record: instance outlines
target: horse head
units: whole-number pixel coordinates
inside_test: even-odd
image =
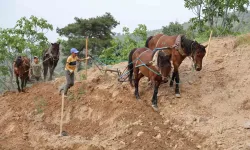
[[[161,72],[164,83],[166,83],[168,81],[168,77],[171,70],[171,55],[164,53],[166,52],[159,51],[157,65],[160,70],[160,72]]]
[[[191,51],[192,51],[191,56],[194,62],[194,66],[196,71],[200,71],[202,68],[202,63],[203,57],[204,57],[206,53],[206,49],[207,45],[204,46],[195,41],[193,42],[191,48],[192,46]]]
[[[52,56],[54,59],[58,59],[60,54],[60,42],[58,43],[51,43],[51,47],[49,48],[51,48],[51,52]]]
[[[186,54],[191,57],[192,57],[194,64],[195,69],[196,71],[200,71],[202,68],[202,62],[204,55],[205,57],[206,51],[205,49],[207,46],[208,45],[204,46],[200,44],[196,41],[193,41],[185,38],[187,37],[183,36],[181,38],[182,43],[181,41],[181,45],[185,50]]]
[[[16,67],[18,67],[19,68],[22,64],[22,57],[20,56],[18,56],[16,60]]]

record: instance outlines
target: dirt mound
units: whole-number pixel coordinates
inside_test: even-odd
[[[2,132],[0,134],[0,149],[80,149],[92,150],[115,149],[160,149],[244,149],[249,147],[250,131],[244,128],[244,124],[250,120],[250,93],[247,91],[250,86],[249,70],[250,64],[249,56],[250,56],[249,46],[245,44],[240,44],[235,37],[228,37],[226,38],[218,38],[211,41],[211,45],[208,56],[204,61],[203,71],[199,72],[194,72],[191,67],[191,61],[187,58],[180,67],[181,89],[182,98],[177,99],[174,95],[174,89],[170,88],[168,84],[161,85],[159,92],[159,112],[154,112],[151,106],[152,88],[148,86],[147,79],[143,79],[140,84],[140,93],[142,100],[136,101],[133,94],[134,90],[127,82],[121,83],[117,81],[117,75],[114,73],[106,73],[101,72],[96,68],[89,69],[87,78],[80,73],[76,76],[76,82],[65,102],[65,112],[63,129],[69,134],[64,137],[59,137],[59,131],[61,98],[58,94],[57,88],[66,80],[63,78],[58,78],[51,82],[34,84],[32,88],[27,89],[27,93],[8,92],[0,97],[0,128]],[[112,67],[124,69],[127,63],[123,62]]]

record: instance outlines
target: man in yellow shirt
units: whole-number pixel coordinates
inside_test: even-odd
[[[75,48],[72,48],[70,51],[71,55],[67,58],[65,69],[66,81],[67,82],[65,86],[60,88],[59,95],[64,89],[64,93],[65,97],[67,97],[67,93],[68,89],[74,85],[74,72],[76,68],[76,62],[78,61],[82,61],[86,59],[89,59],[89,57],[88,57],[84,59],[79,59],[77,55],[79,51]]]

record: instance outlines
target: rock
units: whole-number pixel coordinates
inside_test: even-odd
[[[154,129],[155,130],[159,131],[161,129],[157,126],[155,126]]]
[[[199,149],[201,149],[201,145],[199,145],[195,146]]]
[[[191,125],[193,121],[186,121],[186,125]]]
[[[114,91],[112,95],[113,98],[117,96],[119,93],[119,91]]]
[[[161,134],[160,133],[154,138],[159,139],[161,138]]]
[[[142,135],[144,132],[140,131],[137,135],[138,137]]]
[[[123,141],[120,141],[120,144],[125,145],[127,144]]]
[[[170,122],[170,120],[166,120],[165,122],[164,120],[164,125],[168,125]]]
[[[127,129],[125,132],[126,134],[131,135],[132,134],[132,130],[131,129]]]
[[[137,121],[131,124],[134,125],[142,125],[142,121],[140,120]]]
[[[250,129],[250,121],[247,122],[242,126],[246,129]]]
[[[222,145],[222,142],[218,141],[217,142],[216,141],[217,145]]]

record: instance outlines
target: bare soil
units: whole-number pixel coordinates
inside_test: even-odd
[[[108,150],[164,150],[169,149],[184,150],[203,149],[220,150],[224,149],[233,150],[245,150],[250,148],[250,129],[246,129],[245,124],[250,121],[250,45],[244,44],[235,46],[236,37],[225,37],[212,40],[208,54],[204,60],[203,69],[199,72],[193,71],[191,65],[191,60],[186,58],[180,68],[181,90],[181,98],[175,98],[174,89],[169,87],[169,83],[161,85],[158,96],[159,102],[159,112],[152,111],[151,100],[153,89],[149,86],[146,78],[142,79],[139,90],[141,96],[141,100],[137,101],[134,96],[134,90],[127,82],[121,83],[117,81],[117,74],[113,73],[104,74],[94,67],[88,70],[87,80],[82,80],[83,71],[76,76],[76,81],[75,86],[70,89],[69,97],[65,99],[64,118],[63,130],[67,132],[68,136],[59,137],[59,131],[61,104],[61,97],[58,93],[58,87],[65,81],[64,77],[58,78],[51,82],[42,83],[38,83],[27,89],[26,93],[11,92],[7,92],[0,96],[0,149],[9,150],[15,149],[26,150],[33,149],[46,150],[50,149],[99,150],[107,149]],[[121,63],[111,67],[122,69],[126,68],[127,63]]]

